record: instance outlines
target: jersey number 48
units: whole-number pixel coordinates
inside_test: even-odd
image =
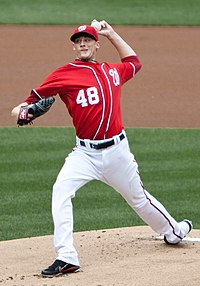
[[[99,98],[98,91],[96,87],[91,87],[84,91],[83,89],[79,91],[76,99],[76,103],[82,105],[80,106],[84,107],[88,106],[88,104],[92,105],[100,103],[99,102]]]

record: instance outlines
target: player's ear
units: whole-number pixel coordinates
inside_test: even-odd
[[[100,42],[98,40],[96,43],[96,48],[99,49],[100,47]]]
[[[73,50],[75,50],[75,47],[73,42]]]

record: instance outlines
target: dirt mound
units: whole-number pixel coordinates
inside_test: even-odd
[[[76,286],[132,286],[160,285],[165,286],[195,286],[199,285],[200,277],[199,271],[200,265],[199,255],[200,251],[200,242],[184,241],[178,245],[172,247],[167,245],[162,241],[156,240],[156,234],[146,225],[141,227],[136,227],[80,232],[74,234],[75,245],[78,251],[81,265],[81,270],[79,273],[67,275],[61,277],[47,278],[40,277],[40,271],[54,260],[55,256],[53,245],[53,236],[48,236],[0,242],[0,251],[1,255],[0,268],[0,285],[25,286],[61,286],[65,285]],[[193,230],[188,237],[200,237],[200,230]]]

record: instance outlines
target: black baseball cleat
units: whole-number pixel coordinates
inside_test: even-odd
[[[63,274],[74,273],[79,271],[80,269],[80,267],[64,262],[60,260],[55,260],[54,263],[47,268],[41,271],[42,276],[49,277],[58,276]]]
[[[192,222],[187,219],[185,219],[180,223],[184,223],[182,222],[186,223],[189,228],[190,229],[186,232],[185,236],[191,231],[193,227]],[[179,242],[175,243],[174,243],[167,241],[166,236],[164,236],[164,242],[169,245],[175,245],[179,244],[181,240]]]

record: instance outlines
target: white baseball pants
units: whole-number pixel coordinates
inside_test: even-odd
[[[76,265],[79,265],[78,255],[73,244],[73,211],[71,199],[75,196],[76,191],[85,184],[94,179],[99,180],[113,187],[118,192],[119,192],[131,207],[140,217],[148,225],[158,234],[165,235],[168,241],[174,243],[178,242],[187,234],[188,230],[187,224],[178,223],[157,200],[144,189],[138,170],[138,166],[133,154],[130,151],[127,137],[120,142],[112,146],[105,149],[97,150],[82,146],[78,146],[68,155],[53,187],[52,204],[52,212],[54,224],[54,243],[57,254],[57,259]]]

